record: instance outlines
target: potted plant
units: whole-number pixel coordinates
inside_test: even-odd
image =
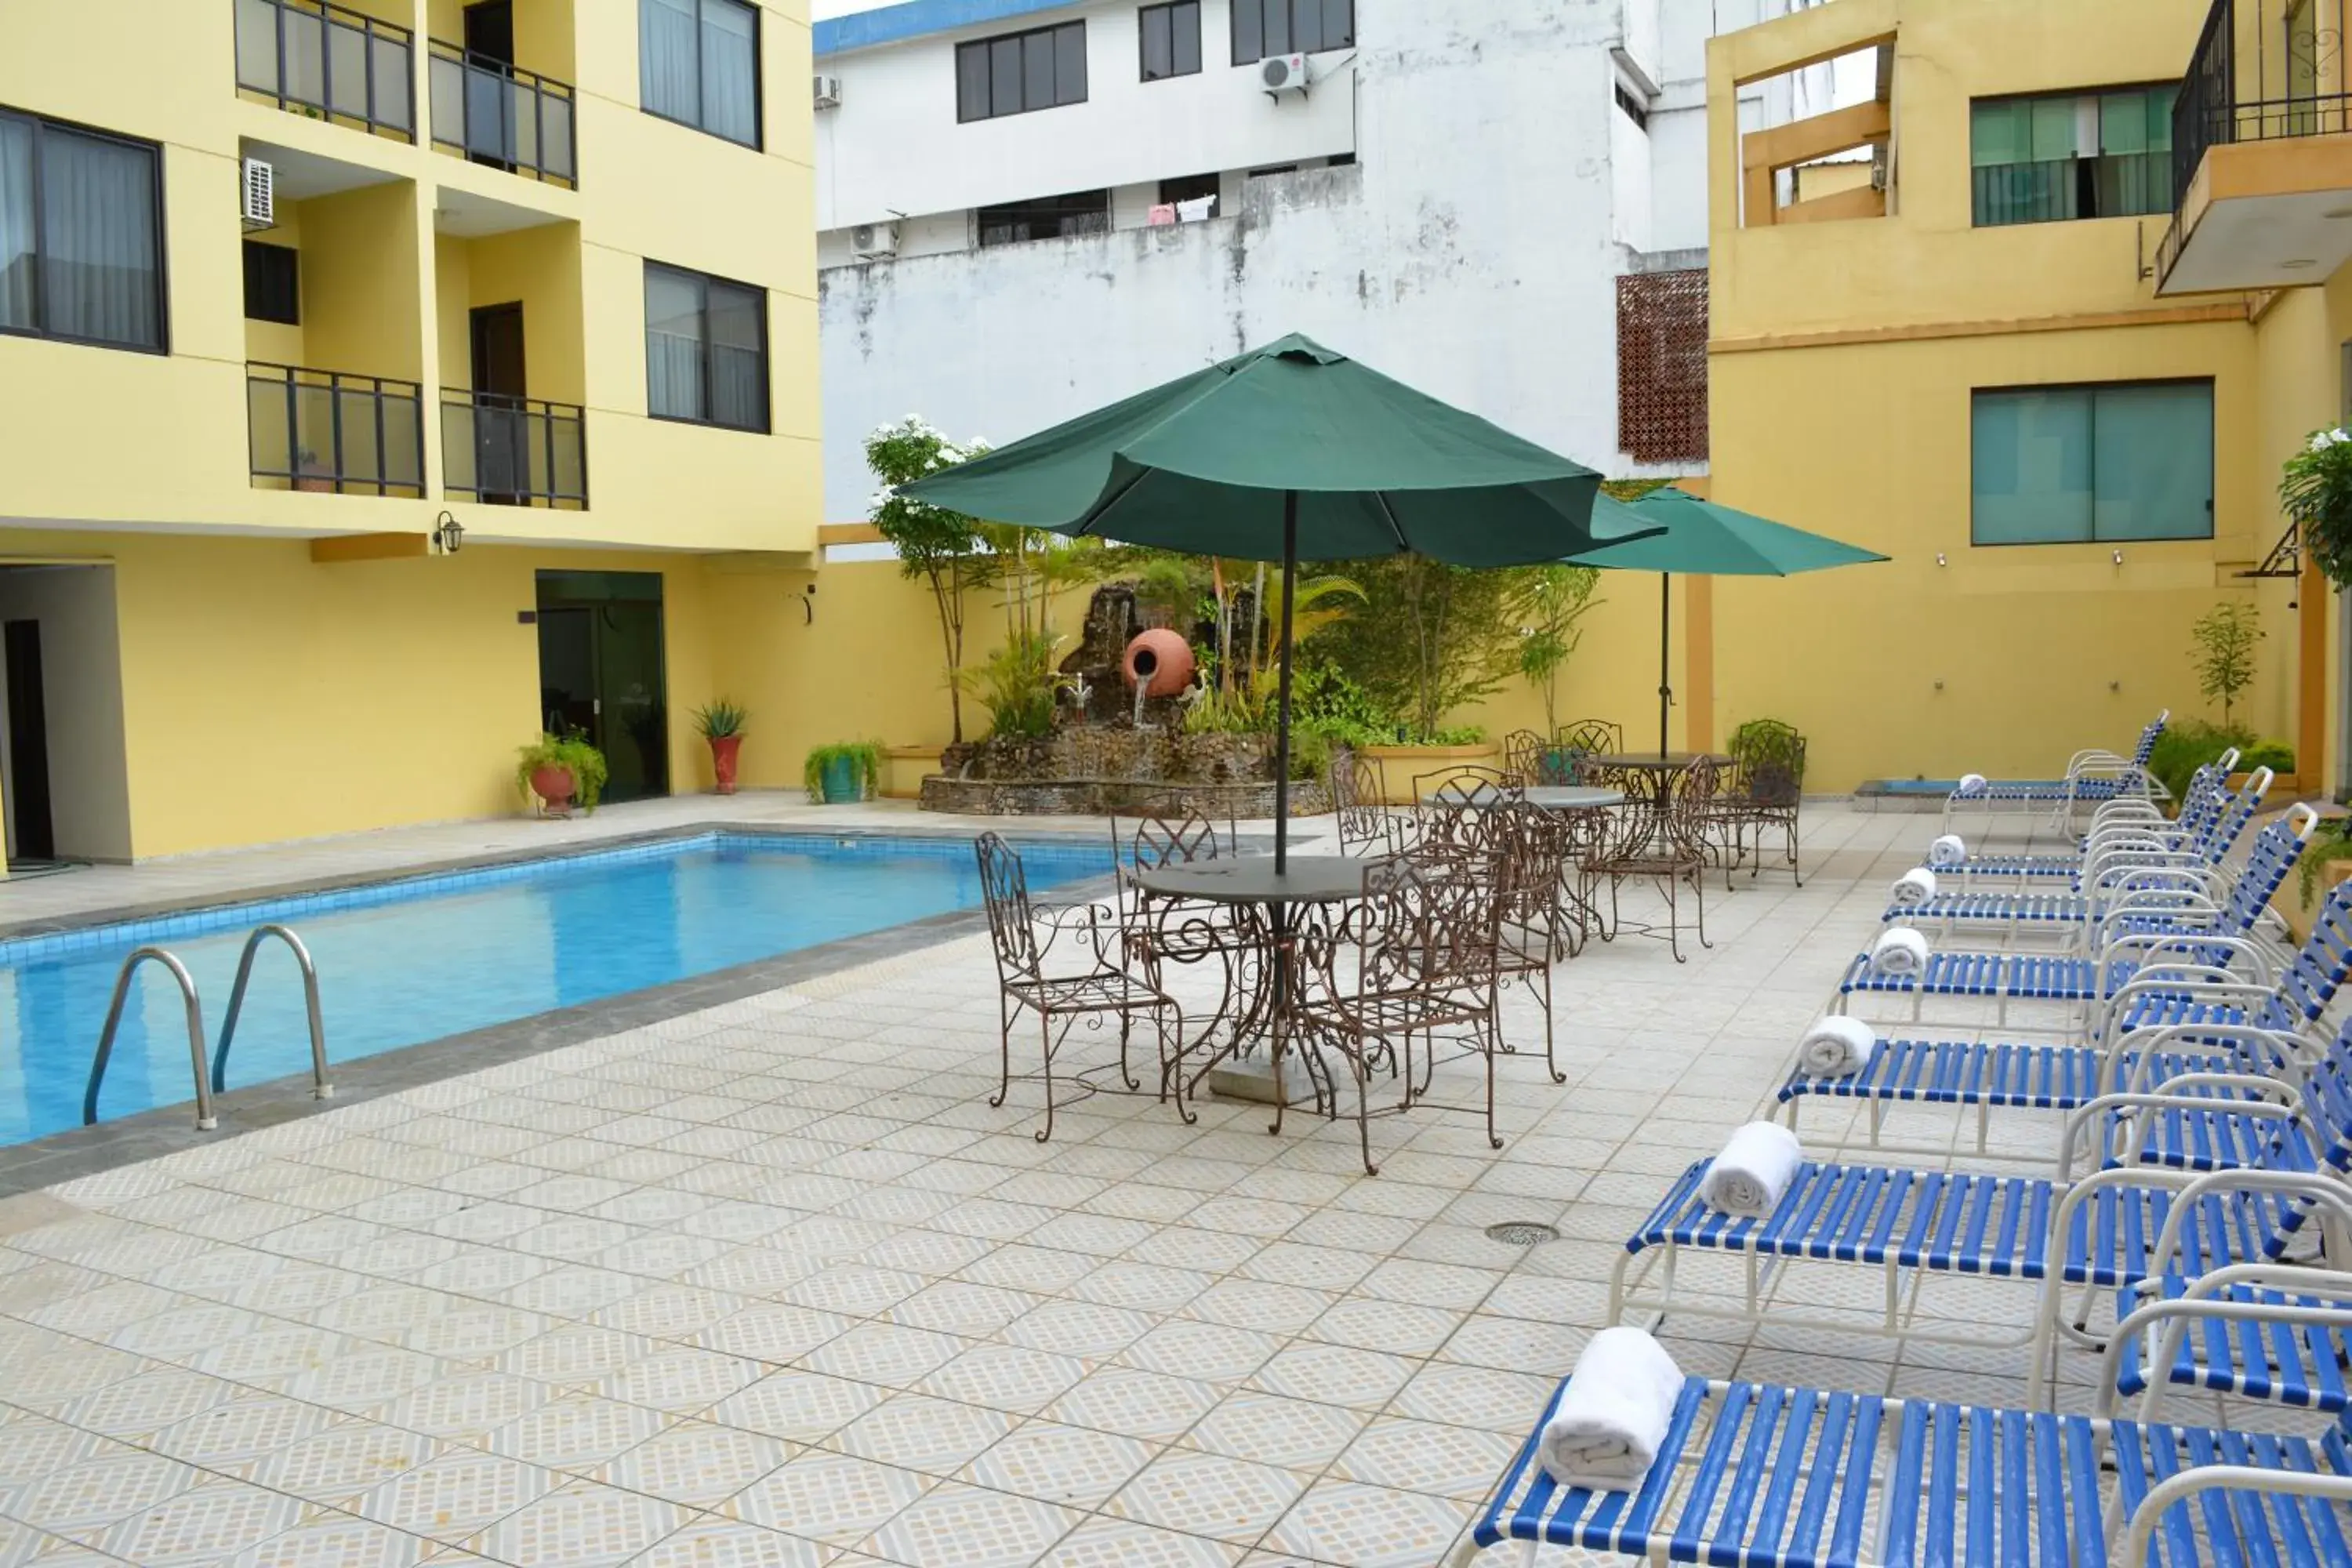
[[[2279,492],[2285,510],[2297,527],[2300,542],[2327,578],[2338,587],[2352,586],[2352,435],[2341,428],[2324,428],[2314,433],[2304,448],[2284,463]]]
[[[536,801],[541,815],[564,816],[572,803],[592,815],[609,774],[603,753],[581,737],[543,733],[536,742],[519,748],[516,778],[518,790],[527,804]]]
[[[736,793],[739,752],[747,730],[748,713],[744,708],[723,697],[696,710],[693,716],[696,726],[710,748],[717,793],[723,795]]]
[[[315,450],[304,445],[295,453],[297,474],[292,488],[298,491],[315,493],[334,493],[335,479],[320,459]]]
[[[835,742],[812,749],[804,762],[803,780],[813,802],[827,805],[855,803],[869,798],[878,787],[886,750],[878,741]]]

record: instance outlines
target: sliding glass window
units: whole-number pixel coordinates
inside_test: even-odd
[[[0,109],[0,331],[93,344],[158,351],[165,348],[160,151],[154,146]]]

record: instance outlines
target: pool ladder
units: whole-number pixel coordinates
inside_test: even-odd
[[[119,971],[107,1016],[96,1049],[83,1102],[83,1125],[97,1122],[99,1096],[132,978],[141,964],[151,961],[162,964],[173,977],[183,997],[194,1084],[197,1130],[211,1131],[218,1126],[212,1096],[224,1090],[226,1061],[257,952],[266,939],[275,936],[286,944],[298,963],[304,987],[316,1100],[331,1099],[333,1089],[328,1079],[323,1019],[315,965],[306,946],[289,927],[274,923],[260,925],[249,934],[240,956],[220,1037],[207,1068],[201,1003],[194,980],[179,957],[163,948],[146,944],[131,952]]]

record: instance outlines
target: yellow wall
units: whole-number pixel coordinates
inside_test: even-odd
[[[2315,303],[2296,303],[2258,327],[2241,297],[2159,303],[2139,270],[2167,226],[2164,216],[1972,228],[1969,142],[1970,97],[2176,79],[2184,69],[2207,8],[2201,0],[2095,0],[2057,7],[2031,0],[1845,0],[1717,40],[1710,47],[1712,473],[1717,500],[1890,554],[1892,563],[1784,580],[1716,582],[1715,731],[1762,712],[1790,721],[1811,737],[1809,786],[1843,789],[1865,778],[2048,773],[2079,745],[2126,743],[2157,710],[2218,718],[2196,689],[2189,626],[2224,598],[2256,604],[2264,619],[2261,679],[2237,715],[2263,733],[2294,740],[2293,585],[2244,580],[2284,527],[2274,496],[2278,458],[2313,424],[2334,416],[2334,337],[2321,337]],[[1975,388],[2209,375],[2215,383],[2215,537],[2210,541],[1977,548],[1970,545],[1970,407]],[[1740,227],[1734,81],[1881,31],[1895,31],[1894,195],[1889,217],[1784,227]]]

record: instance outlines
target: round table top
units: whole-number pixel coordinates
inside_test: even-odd
[[[1377,861],[1328,855],[1290,855],[1284,874],[1277,878],[1272,856],[1256,856],[1171,866],[1132,873],[1134,884],[1149,892],[1225,903],[1297,903],[1334,902],[1363,897],[1365,870]]]
[[[1719,753],[1677,752],[1662,753],[1643,751],[1623,752],[1588,752],[1581,760],[1582,765],[1592,769],[1625,769],[1645,771],[1685,770],[1700,762],[1728,763],[1731,759]]]
[[[1606,787],[1569,785],[1535,787],[1526,790],[1524,797],[1529,804],[1549,811],[1574,811],[1607,808],[1623,804],[1625,798],[1623,791]]]

